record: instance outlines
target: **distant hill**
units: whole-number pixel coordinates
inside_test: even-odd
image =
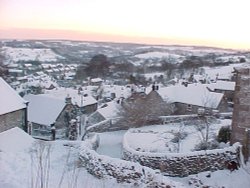
[[[67,63],[74,63],[78,64],[88,62],[95,54],[103,54],[110,58],[112,58],[113,62],[119,64],[128,62],[133,64],[136,66],[147,64],[151,66],[152,63],[158,63],[163,61],[175,64],[176,63],[181,63],[188,57],[192,56],[205,57],[214,60],[219,58],[223,61],[227,61],[232,60],[236,62],[242,58],[246,60],[250,60],[250,52],[240,51],[229,49],[225,49],[209,47],[197,46],[165,45],[149,45],[141,44],[119,43],[97,42],[76,41],[56,40],[1,40],[1,48],[0,52],[4,57],[4,64],[7,64],[11,62],[26,61],[54,62]],[[239,58],[231,58],[234,56],[239,56]]]

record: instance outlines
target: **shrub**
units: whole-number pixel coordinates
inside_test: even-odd
[[[217,139],[218,142],[222,142],[227,143],[230,139],[231,131],[230,126],[225,126],[221,127],[218,134]]]
[[[171,141],[171,142],[176,143],[177,143],[181,140],[185,139],[187,137],[188,133],[186,132],[176,132],[178,133],[174,133],[174,137]]]
[[[206,150],[216,149],[219,148],[219,144],[218,142],[214,140],[215,141],[208,141],[210,142],[202,141],[196,145],[194,149],[195,151]]]

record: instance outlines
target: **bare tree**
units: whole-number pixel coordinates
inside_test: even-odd
[[[196,148],[198,150],[200,150],[213,149],[217,147],[217,144],[214,142],[210,142],[209,139],[211,137],[211,133],[210,128],[211,124],[215,121],[215,119],[213,115],[213,109],[216,109],[217,105],[218,107],[218,103],[215,95],[209,95],[209,92],[206,92],[203,98],[203,102],[204,112],[200,114],[199,119],[196,123],[196,130],[199,131],[199,132],[201,136],[201,143],[198,144]]]
[[[118,115],[122,118],[117,123],[126,128],[133,127],[138,127],[146,125],[155,124],[159,124],[161,121],[159,117],[159,116],[170,115],[172,110],[169,104],[163,100],[157,92],[158,91],[153,91],[147,95],[143,94],[136,94],[133,96],[133,100],[128,100],[123,103],[123,110]]]
[[[37,141],[35,145],[35,150],[31,151],[31,156],[30,154],[31,160],[31,188],[47,188],[49,187],[48,182],[49,184],[50,170],[50,161],[51,145],[47,143],[41,141]]]

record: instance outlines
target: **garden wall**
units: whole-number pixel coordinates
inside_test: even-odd
[[[239,162],[240,160],[241,144],[237,143],[230,147],[224,149],[220,149],[201,151],[192,152],[183,154],[184,153],[154,153],[137,151],[130,147],[126,139],[126,133],[123,142],[123,159],[130,161],[139,162],[141,165],[149,167],[153,169],[158,169],[166,175],[171,176],[177,176],[182,177],[187,176],[191,174],[196,174],[200,172],[207,171],[214,171],[224,169],[226,168],[229,161],[235,161]]]
[[[159,171],[153,170],[147,167],[142,166],[139,164],[134,162],[126,161],[109,157],[108,156],[100,155],[91,149],[98,145],[98,137],[94,137],[86,141],[81,145],[80,158],[82,164],[87,170],[91,174],[98,178],[110,178],[112,177],[116,179],[119,184],[124,182],[133,184],[135,186],[145,185],[147,187],[167,188],[178,187],[185,187],[181,184],[170,180],[168,178],[161,175]]]

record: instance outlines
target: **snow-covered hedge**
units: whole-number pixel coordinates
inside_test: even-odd
[[[129,183],[142,187],[160,187],[158,188],[185,187],[181,184],[170,180],[168,178],[161,175],[158,171],[142,166],[139,164],[134,162],[126,161],[109,157],[108,156],[100,155],[92,149],[97,145],[98,139],[97,137],[92,137],[92,139],[84,141],[81,146],[80,157],[82,163],[88,171],[90,173],[98,178],[110,178],[112,177],[116,179],[119,184],[124,182]]]
[[[206,150],[202,151],[198,151],[186,153],[156,153],[137,151],[131,147],[130,147],[126,138],[126,135],[129,134],[129,130],[124,136],[123,145],[123,159],[130,161],[139,162],[141,165],[149,167],[153,169],[158,169],[166,175],[173,176],[179,176],[183,177],[192,174],[196,174],[200,172],[207,171],[213,171],[227,168],[227,163],[232,160],[236,161],[240,161],[239,157],[241,150],[241,145],[238,143],[234,144],[233,146],[222,149]]]

